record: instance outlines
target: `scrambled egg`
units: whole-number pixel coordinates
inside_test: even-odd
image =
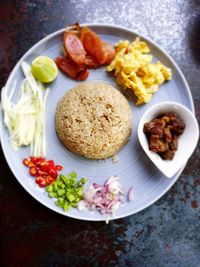
[[[132,90],[136,96],[137,100],[136,105],[149,102],[153,94],[158,90],[159,86],[167,80],[170,80],[172,76],[171,69],[167,68],[161,62],[152,63],[152,55],[150,54],[150,50],[146,42],[142,41],[141,42],[138,36],[132,44],[128,40],[120,41],[115,45],[116,53],[115,57],[111,63],[107,67],[108,72],[114,71],[115,76],[117,84],[126,90],[127,88]]]

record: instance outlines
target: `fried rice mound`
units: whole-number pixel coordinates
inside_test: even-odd
[[[82,83],[71,89],[62,97],[57,106],[55,123],[57,135],[66,148],[79,155],[92,159],[104,159],[115,155],[128,141],[132,127],[132,116],[131,109],[125,97],[115,88],[111,85],[103,82],[85,82],[87,83]]]

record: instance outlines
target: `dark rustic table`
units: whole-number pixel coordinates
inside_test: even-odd
[[[200,152],[198,147],[188,163],[180,178],[164,197],[148,208],[137,214],[120,220],[112,221],[107,225],[102,222],[96,223],[73,220],[55,213],[43,206],[31,197],[20,185],[11,172],[5,160],[2,150],[0,150],[1,163],[0,174],[0,223],[1,229],[0,233],[1,251],[0,265],[8,267],[12,266],[27,267],[87,266],[123,266],[150,267],[165,266],[196,267],[200,265]],[[78,0],[42,0],[30,0],[18,1],[0,0],[0,88],[4,85],[15,64],[28,49],[43,37],[73,22],[101,22],[125,26],[137,31],[151,38],[164,48],[176,60],[183,72],[190,86],[195,104],[197,118],[200,120],[200,0],[165,0],[140,1],[134,0]]]

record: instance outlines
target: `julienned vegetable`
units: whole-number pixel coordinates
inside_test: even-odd
[[[79,181],[77,183],[76,179],[77,175],[74,171],[68,175],[67,176],[61,175],[50,185],[46,187],[46,190],[51,198],[57,198],[56,205],[60,207],[66,211],[73,207],[77,207],[78,202],[83,198],[83,184],[85,184],[86,180],[87,179],[83,178]]]
[[[100,185],[96,183],[94,183],[86,190],[84,190],[83,195],[84,199],[79,202],[78,207],[80,211],[94,210],[98,210],[99,211],[103,214],[113,214],[118,210],[121,205],[123,201],[123,197],[124,193],[120,183],[119,182],[119,178],[116,176],[111,176],[104,184],[103,186]]]
[[[17,103],[13,103],[12,100],[13,95],[17,93],[16,90],[16,81],[12,88],[4,87],[1,94],[2,107],[4,111],[4,122],[7,127],[9,131],[11,144],[14,149],[18,149],[18,147],[30,145],[30,156],[45,156],[46,152],[46,139],[45,134],[46,116],[45,112],[46,102],[49,90],[47,88],[44,92],[44,87],[42,83],[37,81],[32,75],[30,66],[27,62],[22,62],[21,66],[25,77],[21,85],[20,91],[20,95]]]

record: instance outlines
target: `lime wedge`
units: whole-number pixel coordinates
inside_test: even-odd
[[[53,81],[56,78],[58,71],[57,67],[54,61],[50,58],[46,56],[40,56],[36,58],[35,58],[32,63],[31,68],[32,73],[35,78],[39,81],[44,83],[48,83]]]

